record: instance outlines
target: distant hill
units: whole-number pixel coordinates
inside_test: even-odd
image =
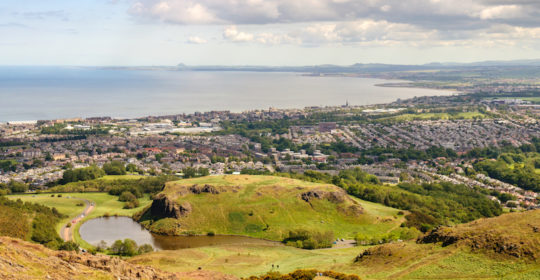
[[[195,66],[189,66],[181,63],[177,65],[176,70],[185,71],[237,71],[260,72],[290,72],[313,73],[329,74],[336,73],[372,73],[385,72],[408,71],[447,69],[465,69],[483,67],[540,67],[540,59],[533,59],[529,60],[485,61],[467,63],[447,62],[434,62],[425,64],[411,65],[390,64],[376,63],[357,63],[350,65],[335,65],[329,64],[305,66],[263,66],[253,65],[235,66],[217,65]],[[174,67],[163,67],[171,71]]]
[[[169,182],[161,193],[156,196],[151,207],[138,217],[139,221],[153,232],[170,235],[187,234],[227,234],[244,235],[275,240],[282,240],[290,230],[303,229],[322,232],[331,231],[339,238],[353,238],[356,233],[361,232],[368,234],[386,232],[398,227],[405,220],[396,214],[399,210],[359,200],[348,195],[342,188],[329,184],[312,183],[288,178],[269,176],[225,175],[223,176],[213,176]]]

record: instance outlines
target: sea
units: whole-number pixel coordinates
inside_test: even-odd
[[[304,75],[300,73],[266,72],[231,72],[147,70],[118,69],[85,67],[12,67],[2,66],[0,70],[0,122],[42,120],[81,117],[109,116],[115,118],[130,118],[223,110],[238,112],[250,110],[276,108],[303,108],[309,106],[336,106],[348,103],[352,105],[364,105],[385,103],[417,96],[449,95],[453,92],[432,89],[381,87],[375,85],[390,82],[380,79],[345,77],[321,77]]]

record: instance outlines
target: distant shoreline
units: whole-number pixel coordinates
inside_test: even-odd
[[[0,86],[0,98],[7,101],[0,105],[0,123],[27,123],[39,120],[69,119],[75,117],[88,118],[109,116],[114,119],[136,119],[151,116],[161,116],[191,114],[198,112],[227,111],[234,113],[262,110],[273,108],[283,110],[304,109],[308,107],[336,107],[348,103],[357,106],[379,105],[420,96],[436,96],[453,94],[447,91],[422,88],[420,92],[409,88],[395,89],[378,86],[389,79],[373,77],[358,77],[361,79],[303,79],[301,73],[291,72],[278,73],[274,72],[255,72],[245,73],[193,71],[105,71],[95,68],[56,68],[54,69],[35,69],[31,72],[24,69],[9,73],[14,79]],[[348,74],[337,77],[350,77]]]

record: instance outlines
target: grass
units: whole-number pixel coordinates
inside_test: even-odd
[[[368,235],[388,232],[398,227],[404,221],[403,217],[397,215],[398,210],[350,197],[341,189],[333,185],[313,183],[286,178],[270,176],[252,176],[230,175],[228,176],[211,176],[168,183],[163,192],[180,204],[187,202],[191,205],[192,211],[187,216],[177,219],[180,226],[178,234],[189,232],[200,234],[211,232],[218,234],[229,234],[242,235],[275,240],[281,240],[287,235],[289,230],[298,229],[305,229],[323,232],[328,231],[333,231],[336,237],[352,239],[356,234],[361,232]],[[301,199],[301,194],[313,190],[342,194],[345,199],[341,202],[333,202],[327,199],[312,199],[309,203]],[[222,190],[220,194],[194,194],[189,191],[189,187],[195,184],[202,186],[206,184],[211,185]],[[162,232],[174,227],[176,223],[171,223],[171,219],[161,219],[149,226],[153,231]],[[346,212],[355,204],[363,207],[363,212]]]
[[[58,197],[55,193],[53,198],[50,194],[40,194],[32,195],[28,194],[22,195],[9,195],[8,198],[15,200],[19,199],[30,202],[42,204],[50,207],[54,207],[61,213],[68,216],[56,225],[56,229],[59,233],[63,226],[71,221],[72,219],[81,214],[85,207],[84,200],[88,200],[94,203],[95,207],[91,213],[83,219],[83,222],[106,214],[124,216],[131,216],[135,213],[140,211],[151,203],[148,194],[140,199],[140,206],[133,209],[123,209],[124,203],[119,201],[117,196],[113,196],[106,193],[61,193],[62,197]],[[74,240],[86,248],[90,247],[88,243],[81,239],[78,230],[82,223],[78,223],[75,227],[74,234]],[[82,202],[84,206],[76,206]]]
[[[6,197],[15,200],[20,199],[25,202],[29,202],[36,203],[56,208],[60,212],[68,217],[63,219],[57,224],[56,229],[59,233],[63,225],[67,224],[69,221],[81,213],[85,208],[83,200],[72,196],[75,194],[62,194],[62,197],[57,197],[57,194],[53,197],[49,194],[42,194],[32,195],[27,194],[23,195],[10,195]],[[83,206],[78,206],[76,205],[83,202]]]
[[[343,268],[344,264],[351,265],[353,258],[364,249],[359,247],[336,250],[332,249],[324,250],[304,250],[286,246],[258,245],[223,245],[212,247],[206,247],[173,251],[162,251],[135,257],[129,260],[133,263],[153,266],[167,271],[178,272],[191,271],[201,267],[206,270],[217,271],[241,277],[246,277],[252,275],[261,275],[271,270],[274,263],[274,271],[286,273],[303,268],[315,268],[323,270],[334,268]]]
[[[359,275],[364,279],[540,279],[540,259],[519,258],[486,248],[471,245],[476,244],[506,243],[506,247],[524,246],[538,252],[540,235],[533,230],[540,227],[540,210],[507,214],[493,218],[482,219],[454,227],[448,228],[461,234],[460,242],[444,247],[439,243],[422,244],[414,242],[398,242],[375,246],[357,247],[342,249],[302,250],[294,247],[250,244],[236,245],[227,245],[170,251],[162,251],[136,257],[131,259],[133,263],[152,266],[168,271],[178,272],[194,270],[198,267],[208,270],[221,272],[241,277],[252,275],[260,275],[272,270],[272,263],[280,273],[288,273],[297,269],[308,269],[331,270]],[[366,250],[370,251],[356,263],[355,258]],[[469,239],[477,241],[472,243],[468,242]]]
[[[8,236],[22,239],[27,241],[30,237],[32,228],[31,227],[31,223],[32,219],[31,215],[25,213],[17,209],[3,205],[0,205],[0,235],[4,236]]]
[[[112,273],[83,265],[67,262],[57,256],[58,253],[45,248],[43,246],[5,237],[0,237],[0,259],[10,265],[3,265],[0,274],[0,279],[79,279],[81,280],[86,279],[106,280],[118,279]]]
[[[394,251],[392,256],[376,256],[368,261],[355,263],[353,259],[369,247],[357,247],[342,249],[305,250],[284,246],[258,245],[227,245],[170,251],[161,251],[134,257],[129,262],[142,265],[149,265],[166,271],[177,272],[191,271],[201,267],[205,270],[217,271],[241,277],[247,277],[251,275],[262,275],[269,271],[278,271],[282,273],[288,273],[298,269],[307,269],[330,270],[360,275],[362,279],[505,279],[539,279],[534,277],[540,274],[540,265],[533,263],[528,263],[515,259],[499,259],[453,247],[444,248],[434,244],[417,244],[412,242],[399,244],[388,244],[384,246],[399,246],[401,251]]]
[[[460,112],[456,114],[442,113],[430,113],[408,114],[403,114],[396,116],[385,118],[379,119],[382,120],[409,121],[416,120],[426,120],[435,119],[439,120],[462,119],[472,119],[476,117],[479,118],[483,118],[486,116],[479,112]]]
[[[146,176],[135,174],[129,174],[127,175],[107,175],[100,178],[98,179],[105,180],[116,180],[120,179],[125,180],[132,180],[139,179],[147,177]]]

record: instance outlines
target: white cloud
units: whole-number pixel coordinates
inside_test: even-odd
[[[235,42],[249,42],[254,40],[254,35],[252,34],[238,31],[237,27],[235,26],[229,26],[227,27],[226,27],[223,33],[223,37],[228,40]]]
[[[205,24],[220,23],[221,21],[210,11],[204,5],[191,1],[167,1],[138,1],[134,3],[129,11],[132,15],[145,17],[153,19],[157,19],[166,22],[188,24]]]
[[[524,15],[524,12],[521,6],[513,5],[500,5],[483,9],[479,14],[479,18],[486,20],[493,19],[507,19],[516,18]]]
[[[207,40],[197,36],[192,36],[188,38],[187,42],[191,44],[206,44],[208,42]]]
[[[234,42],[250,42],[262,44],[266,45],[289,44],[296,44],[298,45],[302,43],[301,39],[288,34],[280,33],[276,33],[268,31],[261,32],[255,33],[251,33],[243,31],[239,31],[237,26],[229,26],[224,29],[223,34],[223,38],[229,41]]]
[[[506,33],[507,41],[527,40],[520,34],[525,34],[532,28],[540,27],[540,1],[524,0],[514,1],[504,0],[322,0],[134,0],[129,13],[138,18],[176,24],[193,25],[217,25],[219,29],[223,28],[222,37],[225,41],[272,45],[283,44],[290,44],[315,46],[321,44],[374,44],[445,45],[466,44],[480,40],[500,40]],[[500,28],[505,25],[504,31],[493,33],[493,28]],[[277,30],[269,26],[279,26]]]

